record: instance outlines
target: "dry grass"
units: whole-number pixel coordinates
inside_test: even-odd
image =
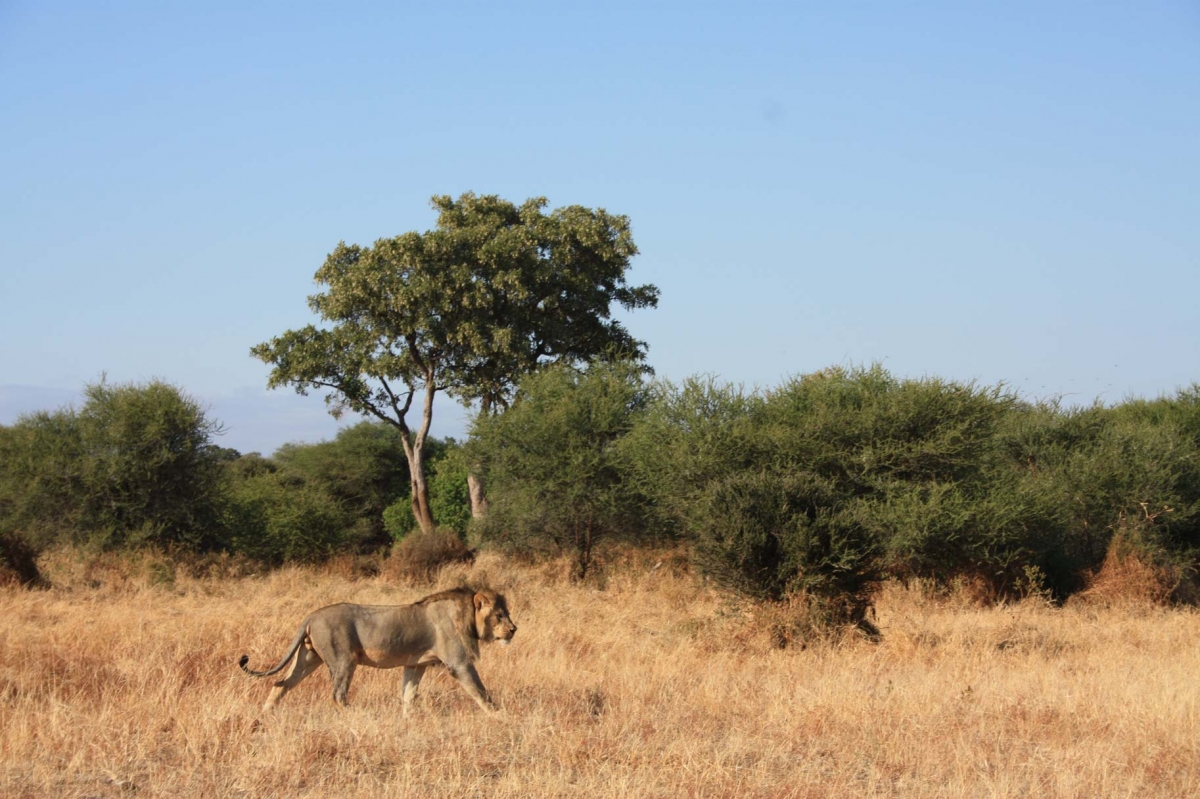
[[[1156,564],[1139,551],[1125,544],[1121,536],[1114,536],[1101,568],[1092,577],[1086,590],[1073,597],[1072,601],[1081,601],[1091,605],[1110,608],[1126,605],[1141,606],[1166,606],[1174,595],[1188,596],[1190,581],[1184,582],[1178,568],[1172,565]]]
[[[634,797],[998,797],[1199,796],[1200,617],[1193,611],[1080,605],[1058,610],[1035,602],[989,610],[889,586],[878,607],[884,641],[874,645],[852,635],[783,650],[773,647],[772,620],[730,606],[672,566],[655,570],[633,562],[590,586],[566,583],[562,564],[519,566],[485,554],[474,565],[449,567],[434,585],[399,585],[351,570],[286,570],[262,576],[149,576],[108,580],[91,571],[85,586],[44,590],[0,588],[0,795],[7,797],[527,796]],[[253,723],[270,686],[241,674],[234,663],[246,651],[258,667],[279,657],[304,614],[319,605],[337,601],[403,602],[465,578],[488,582],[506,593],[520,630],[512,648],[486,647],[480,671],[504,710],[489,718],[443,673],[426,678],[421,708],[407,722],[399,716],[399,673],[362,669],[355,678],[349,710],[334,706],[326,673],[311,677],[256,729]]]

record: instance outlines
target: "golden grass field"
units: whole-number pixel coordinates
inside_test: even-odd
[[[851,634],[781,650],[772,645],[768,621],[702,586],[674,561],[655,571],[638,559],[609,568],[604,583],[572,584],[563,564],[523,565],[485,554],[473,566],[448,567],[434,584],[402,585],[384,576],[355,577],[352,569],[293,569],[234,578],[177,578],[65,579],[49,590],[0,589],[0,790],[3,797],[677,797],[1200,797],[1200,615],[1191,610],[1073,605],[1059,609],[1034,601],[989,608],[889,585],[878,602],[879,644]],[[235,666],[239,654],[250,653],[252,668],[274,664],[309,610],[338,601],[401,603],[467,579],[505,591],[519,631],[511,647],[485,646],[479,671],[502,709],[486,716],[444,672],[426,676],[420,707],[406,721],[399,712],[400,671],[358,670],[346,710],[331,702],[328,673],[322,668],[255,726],[270,680],[249,678]]]

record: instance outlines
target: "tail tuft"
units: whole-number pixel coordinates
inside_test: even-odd
[[[249,655],[244,654],[239,658],[238,664],[242,670],[249,672],[247,665],[249,661]]]

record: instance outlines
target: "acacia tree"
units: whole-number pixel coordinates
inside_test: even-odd
[[[423,233],[411,232],[364,247],[340,243],[314,277],[326,290],[309,298],[310,308],[330,325],[289,331],[250,350],[253,355],[272,365],[268,386],[292,385],[301,395],[312,389],[329,390],[326,399],[335,418],[347,410],[381,419],[400,430],[410,473],[414,517],[424,531],[433,528],[422,449],[429,431],[436,392],[444,391],[467,403],[478,401],[484,415],[508,404],[518,379],[548,362],[576,363],[618,350],[641,358],[646,347],[610,316],[613,301],[627,309],[657,306],[658,289],[651,285],[629,287],[624,276],[636,251],[626,217],[573,205],[545,213],[546,199],[534,197],[519,207],[498,197],[464,194],[457,199],[435,195],[431,204],[438,212],[437,228]],[[408,423],[408,413],[419,395],[423,416],[414,430]],[[483,497],[476,481],[471,499],[477,513]]]

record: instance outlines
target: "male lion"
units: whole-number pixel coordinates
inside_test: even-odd
[[[321,608],[306,617],[287,652],[275,667],[261,672],[248,669],[249,655],[242,655],[238,665],[251,676],[270,676],[284,669],[294,656],[294,665],[286,678],[275,683],[263,709],[268,710],[324,661],[332,677],[334,701],[345,706],[353,672],[359,664],[383,669],[403,667],[402,692],[404,713],[408,712],[427,666],[441,662],[468,693],[486,711],[495,707],[475,668],[480,640],[508,643],[517,630],[509,615],[504,597],[488,589],[475,590],[464,587],[432,594],[410,605],[362,605],[342,603]]]

